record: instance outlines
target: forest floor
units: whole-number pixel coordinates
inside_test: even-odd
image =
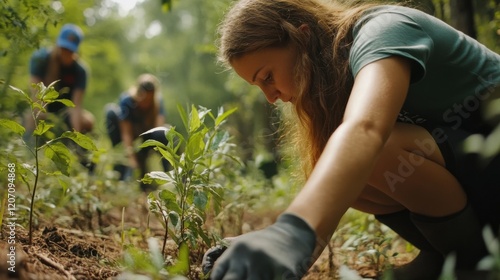
[[[137,277],[127,278],[124,273],[123,258],[126,244],[131,244],[148,252],[148,237],[155,237],[162,244],[164,231],[160,222],[148,214],[145,194],[138,192],[134,198],[120,206],[115,206],[100,215],[94,215],[87,220],[77,216],[64,222],[44,221],[40,220],[33,232],[31,246],[29,242],[28,230],[18,225],[15,229],[15,239],[17,248],[15,254],[15,273],[8,274],[9,262],[9,249],[12,245],[7,243],[10,232],[6,224],[2,227],[0,243],[0,279],[39,280],[80,279],[90,280],[97,279],[138,279]],[[375,253],[371,258],[359,258],[361,251],[370,249],[358,245],[355,250],[345,245],[347,240],[353,240],[348,236],[331,239],[330,248],[326,249],[304,278],[306,280],[331,279],[340,279],[338,267],[344,265],[357,272],[365,279],[374,279],[388,262],[398,265],[407,262],[416,254],[405,249],[406,242],[400,239],[391,241],[391,250],[381,254]],[[266,211],[265,214],[244,214],[244,224],[251,230],[258,229],[270,224],[277,217],[278,211]],[[200,265],[203,252],[191,253],[191,271],[188,276],[189,279],[200,279]],[[166,252],[175,256],[175,244],[168,242]],[[398,256],[389,260],[386,256],[391,256],[398,251]]]

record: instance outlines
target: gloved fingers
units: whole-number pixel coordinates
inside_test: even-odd
[[[225,263],[214,266],[210,275],[210,280],[222,280],[225,275],[229,265],[230,264]]]
[[[220,260],[215,266],[211,274],[211,280],[240,280],[247,279],[247,268],[245,264],[239,261],[234,261],[229,258],[225,258]]]
[[[272,280],[277,279],[273,277],[273,272],[269,271],[267,271],[267,273],[261,269],[257,268],[253,268],[255,269],[250,269],[248,273],[247,274],[247,278],[244,279],[249,280]]]
[[[204,275],[206,275],[210,272],[214,265],[216,260],[218,259],[227,248],[227,247],[219,245],[211,248],[204,254],[202,262],[202,271]]]

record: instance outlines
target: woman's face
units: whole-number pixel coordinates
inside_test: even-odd
[[[285,47],[272,47],[254,51],[232,60],[231,65],[238,75],[251,84],[259,86],[264,93],[268,102],[273,104],[279,99],[285,102],[289,102],[294,103],[297,95],[297,87],[294,80],[294,72],[297,53],[296,49]]]

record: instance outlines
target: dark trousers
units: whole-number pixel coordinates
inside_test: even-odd
[[[117,146],[122,141],[121,137],[121,133],[119,124],[120,120],[119,119],[120,109],[118,105],[114,104],[107,104],[105,111],[106,121],[106,125],[107,133],[111,141],[113,147]],[[148,148],[143,148],[136,153],[137,160],[139,165],[141,179],[146,173],[146,163],[147,159],[152,152],[154,152],[152,147],[146,147]],[[168,142],[163,131],[157,131],[140,137],[143,142],[150,139],[166,144]],[[129,167],[122,164],[114,164],[114,170],[119,172],[120,175],[119,180],[125,180],[130,176],[132,171]],[[170,169],[170,165],[168,161],[162,158],[162,165],[165,172]]]
[[[427,128],[431,135],[441,135],[441,138],[435,138],[446,162],[446,167],[458,180],[464,189],[468,197],[468,201],[478,216],[482,225],[489,224],[498,235],[500,228],[500,154],[495,155],[489,162],[482,162],[480,157],[477,153],[465,152],[464,140],[472,134],[459,129],[455,129],[447,127],[439,127],[432,129]],[[440,129],[441,134],[433,134],[434,129]]]

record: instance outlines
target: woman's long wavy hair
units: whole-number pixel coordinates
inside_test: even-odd
[[[365,4],[348,6],[334,1],[310,0],[240,0],[233,5],[219,26],[218,58],[225,66],[230,67],[233,60],[247,53],[268,47],[288,46],[296,48],[299,54],[296,61],[295,78],[298,95],[291,116],[283,122],[282,128],[288,134],[285,138],[291,142],[294,149],[298,149],[304,161],[300,164],[307,178],[319,158],[330,136],[341,123],[345,109],[353,84],[353,78],[349,68],[349,51],[353,40],[351,32],[353,26],[367,8],[374,6],[374,4]],[[307,28],[298,28],[307,24]]]
[[[137,79],[136,84],[128,90],[129,93],[133,99],[137,101],[141,98],[140,96],[146,92],[152,91],[154,95],[153,102],[147,110],[141,112],[142,117],[144,118],[144,122],[138,125],[141,126],[136,128],[137,137],[138,134],[153,128],[157,125],[156,121],[159,114],[160,103],[161,101],[160,97],[161,95],[160,82],[157,77],[153,75],[148,73],[140,74]]]

